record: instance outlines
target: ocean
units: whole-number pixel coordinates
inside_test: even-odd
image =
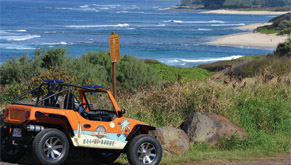
[[[86,52],[91,51],[109,50],[109,36],[112,31],[119,34],[120,40],[121,55],[128,54],[143,59],[154,59],[169,65],[185,67],[195,66],[201,64],[222,60],[228,60],[244,56],[265,54],[273,52],[273,49],[268,49],[245,47],[232,47],[208,45],[207,42],[212,40],[219,36],[242,32],[244,31],[233,28],[236,27],[254,23],[265,22],[276,16],[270,15],[246,15],[204,14],[194,11],[162,10],[166,8],[180,4],[180,0],[0,0],[1,11],[0,38],[0,63],[3,63],[6,59],[28,54],[30,58],[34,57],[33,53],[36,48],[42,48],[63,47],[68,48],[68,55],[74,57],[79,57]]]

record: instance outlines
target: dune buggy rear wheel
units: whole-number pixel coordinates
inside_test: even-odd
[[[153,137],[149,135],[139,135],[135,137],[130,141],[127,152],[127,156],[130,163],[130,164],[137,165],[143,165],[148,164],[155,165],[159,164],[162,158],[162,148],[159,142]]]
[[[1,161],[10,162],[15,162],[21,158],[25,153],[26,149],[24,148],[20,148],[12,145],[11,141],[9,141],[9,129],[2,126],[1,128],[0,126],[1,136],[1,155]]]
[[[32,149],[33,155],[39,163],[47,165],[51,165],[62,164],[66,159],[68,155],[69,151],[69,143],[67,138],[65,134],[62,132],[56,129],[45,129],[36,135],[32,145]]]

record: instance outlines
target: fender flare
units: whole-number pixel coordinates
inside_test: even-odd
[[[70,136],[74,136],[74,133],[72,128],[66,116],[60,115],[61,114],[46,113],[41,112],[37,111],[36,111],[35,115],[36,119],[38,117],[44,117],[53,118],[57,118],[65,121],[66,124],[69,131],[70,132],[68,132]],[[66,135],[66,132],[65,133]]]
[[[151,130],[156,130],[156,128],[152,126],[147,125],[137,124],[133,129],[133,131],[127,136],[126,140],[129,141],[133,138],[136,137],[134,136],[141,133],[142,134],[149,134],[147,133]]]

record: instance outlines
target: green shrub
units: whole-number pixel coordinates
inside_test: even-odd
[[[42,49],[36,49],[34,53],[34,58],[30,60],[29,61],[28,55],[21,56],[20,58],[15,58],[14,56],[12,60],[8,59],[0,66],[0,83],[3,84],[10,84],[14,82],[20,82],[21,78],[28,80],[35,76],[39,75],[46,70],[50,69],[52,67],[56,68],[57,67],[60,69],[65,62],[64,63],[66,57],[65,56],[67,49],[61,48],[53,48],[48,50]]]
[[[279,44],[276,49],[275,54],[276,55],[280,56],[280,57],[284,56],[291,57],[291,39],[289,38],[286,42],[282,43]]]
[[[41,66],[43,68],[50,69],[52,67],[61,67],[64,63],[66,56],[67,49],[63,48],[52,48],[48,50],[42,49],[36,49],[35,53],[35,58],[39,58],[38,57],[42,59]]]
[[[91,51],[86,53],[79,58],[74,59],[66,56],[67,49],[63,48],[53,48],[48,50],[42,49],[37,49],[34,54],[34,58],[31,60],[28,59],[28,55],[18,58],[8,59],[5,63],[1,64],[0,69],[1,73],[0,78],[2,85],[12,84],[14,82],[20,83],[23,81],[31,81],[31,79],[46,73],[47,72],[63,72],[62,69],[72,77],[78,77],[76,82],[78,85],[89,84],[103,85],[111,89],[112,75],[112,66],[109,52],[105,51],[95,52]],[[116,74],[118,90],[123,92],[127,91],[131,92],[141,88],[147,88],[158,84],[159,80],[159,75],[147,64],[140,60],[126,54],[121,60],[122,61],[116,63]]]
[[[106,85],[106,82],[110,81],[109,76],[110,78],[111,72],[111,65],[109,53],[104,51],[96,52],[91,51],[84,54],[79,58],[75,59],[73,59],[71,63],[65,67],[67,71],[73,73],[71,74],[78,77],[78,85],[89,84],[102,85]]]
[[[159,81],[159,77],[150,66],[146,64],[141,60],[140,60],[128,55],[126,55],[122,57],[121,61],[116,64],[117,69],[117,73],[116,77],[117,81],[117,85],[121,87],[122,90],[131,91],[132,91],[139,88],[146,88],[157,85]]]
[[[28,90],[28,87],[23,85],[24,84],[16,83],[14,84],[8,85],[1,89],[0,101],[0,105],[6,104],[10,103],[13,99],[14,98],[21,94],[22,93],[26,90]]]
[[[23,78],[28,78],[28,79],[34,75],[39,71],[35,70],[32,60],[29,60],[28,55],[26,55],[19,58],[12,57],[14,58],[12,60],[8,59],[0,66],[0,72],[1,72],[0,76],[0,80],[1,84],[10,84],[14,82],[20,82],[20,79]]]

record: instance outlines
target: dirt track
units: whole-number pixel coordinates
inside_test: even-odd
[[[204,162],[196,161],[198,162],[179,163],[175,163],[171,165],[291,165],[291,155],[289,154],[290,155],[285,155],[278,157],[273,157],[259,158],[251,159],[243,161],[239,161],[229,162],[225,161],[209,162]],[[94,162],[89,158],[81,153],[76,158],[75,154],[67,159],[66,164],[85,164],[89,165],[92,164],[92,165],[97,163]],[[26,164],[32,164],[36,162],[32,161],[31,154],[30,156],[26,155],[24,159],[17,163],[10,163],[0,162],[1,165],[7,165]],[[114,163],[113,165],[122,165],[120,164]]]
[[[291,155],[282,155],[284,156],[276,157],[271,157],[261,158],[251,159],[243,161],[226,162],[222,161],[218,162],[210,162],[212,163],[206,162],[196,162],[182,163],[172,164],[175,165],[291,165]]]

